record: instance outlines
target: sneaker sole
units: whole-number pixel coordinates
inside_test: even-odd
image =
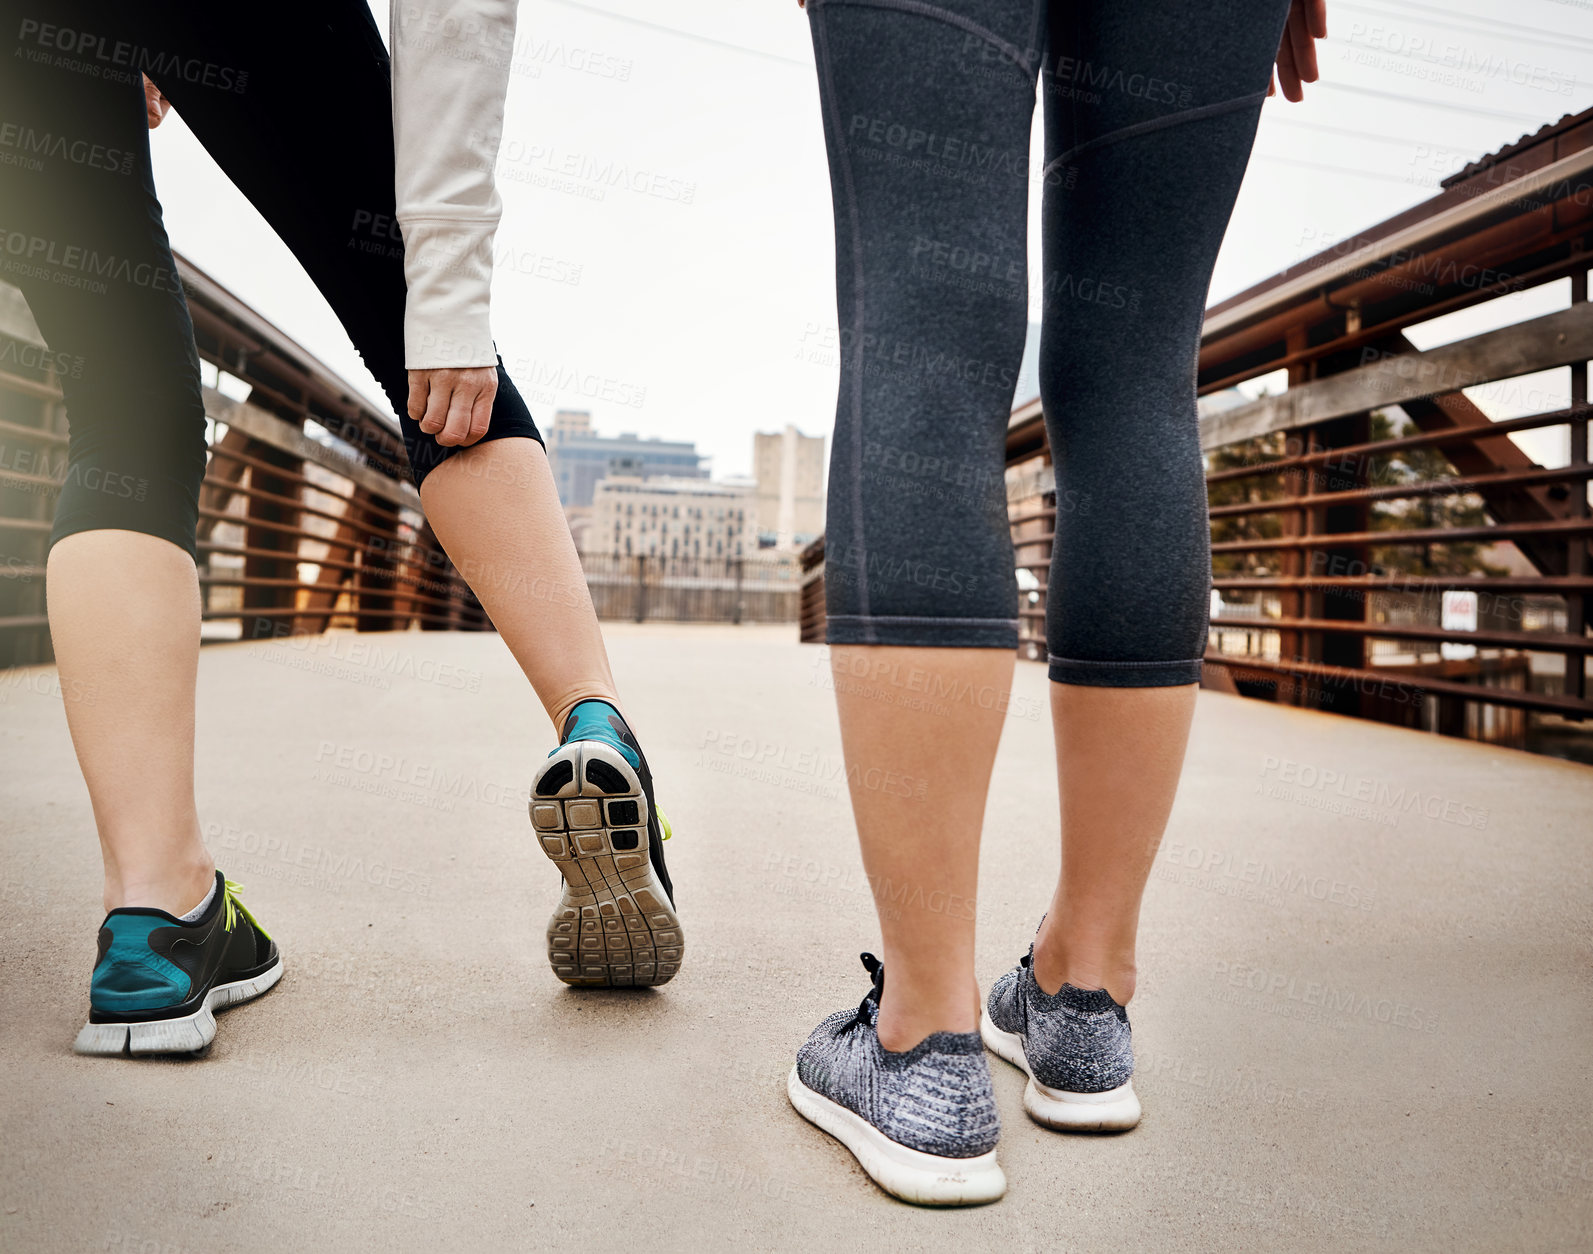
[[[247,980],[217,985],[211,989],[200,1009],[189,1015],[171,1019],[142,1022],[86,1023],[74,1042],[74,1052],[85,1055],[111,1056],[198,1052],[208,1046],[217,1034],[213,1011],[260,997],[277,984],[284,972],[281,956],[262,974]]]
[[[565,889],[547,928],[548,958],[555,976],[568,985],[592,987],[663,985],[678,972],[684,951],[683,933],[676,913],[651,864],[648,803],[638,775],[619,751],[601,742],[577,741],[560,748],[539,768],[532,786],[530,817],[540,847],[562,874]]]
[[[788,1076],[788,1096],[793,1107],[804,1118],[840,1142],[852,1153],[867,1174],[885,1191],[902,1200],[926,1206],[952,1206],[985,1204],[1001,1199],[1007,1188],[1006,1178],[993,1150],[973,1158],[950,1158],[920,1152],[893,1141],[861,1117],[809,1088],[801,1079],[795,1065]]]
[[[1023,1071],[1029,1078],[1023,1101],[1025,1111],[1035,1122],[1059,1131],[1084,1132],[1124,1131],[1135,1127],[1141,1119],[1141,1106],[1130,1081],[1115,1089],[1097,1093],[1079,1093],[1049,1088],[1036,1082],[1029,1067],[1021,1037],[997,1028],[985,1010],[981,1016],[980,1034],[987,1048],[999,1057]]]

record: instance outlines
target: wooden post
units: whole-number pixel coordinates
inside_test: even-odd
[[[294,607],[297,589],[287,585],[253,586],[256,580],[297,580],[299,542],[297,537],[270,527],[251,525],[255,523],[272,523],[295,529],[301,526],[300,511],[294,506],[250,495],[247,499],[244,545],[251,550],[267,550],[281,556],[267,556],[251,553],[244,557],[242,600],[251,609],[286,609]],[[290,480],[275,476],[253,465],[249,471],[250,488],[256,493],[268,494],[302,500],[299,486]],[[251,440],[247,449],[250,457],[296,475],[302,475],[302,459],[257,440]]]
[[[356,485],[347,511],[367,528],[353,588],[356,598],[356,631],[389,631],[396,625],[390,613],[395,608],[394,585],[398,565],[393,549],[397,542],[397,533],[371,505],[380,503],[368,491]]]
[[[1586,694],[1586,664],[1584,656],[1567,652],[1565,663],[1565,695],[1583,699]],[[1573,467],[1588,463],[1588,421],[1585,415],[1569,424],[1569,462]],[[1568,536],[1567,575],[1580,576],[1587,572],[1588,540],[1584,535]],[[1586,632],[1588,597],[1573,593],[1567,597],[1567,632],[1580,636]],[[1570,365],[1570,400],[1572,407],[1586,404],[1588,397],[1588,363],[1584,360]],[[1574,481],[1572,485],[1571,517],[1586,519],[1589,515],[1588,486],[1586,482]],[[1571,301],[1573,305],[1587,302],[1587,271],[1584,267],[1571,275]]]
[[[1284,662],[1303,660],[1306,635],[1300,631],[1286,629],[1280,632],[1280,660]],[[1310,535],[1312,520],[1309,511],[1291,510],[1281,516],[1282,535],[1293,537]],[[1286,618],[1304,617],[1309,598],[1300,589],[1292,588],[1279,592],[1282,616]],[[1303,687],[1300,677],[1279,673],[1275,701],[1280,704],[1299,705]],[[1296,578],[1308,571],[1311,550],[1286,550],[1282,558],[1282,575]],[[1285,471],[1285,496],[1294,497],[1308,494],[1313,477],[1309,469]],[[1288,383],[1291,388],[1309,381],[1314,376],[1314,364],[1297,363],[1288,367]],[[1292,355],[1304,351],[1307,346],[1304,328],[1290,329],[1286,337],[1286,351]],[[1314,452],[1312,429],[1299,430],[1300,454]]]

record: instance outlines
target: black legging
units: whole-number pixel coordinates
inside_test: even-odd
[[[1249,154],[1288,0],[808,0],[833,185],[842,366],[829,489],[826,578],[831,643],[1015,648],[1017,596],[1003,476],[1005,437],[1028,319],[1027,204],[1031,177],[1043,178],[1044,306],[1040,372],[1059,502],[1046,618],[1052,680],[1099,686],[1166,686],[1197,681],[1209,614],[1209,531],[1194,399],[1198,343],[1210,277]],[[1045,163],[1033,170],[1028,145],[1037,77],[1045,109]]]
[[[406,292],[401,238],[396,224],[389,59],[364,0],[279,0],[267,6],[212,0],[151,0],[135,5],[89,0],[30,4],[0,0],[0,278],[21,288],[62,375],[71,443],[51,543],[75,532],[111,528],[147,532],[195,553],[198,495],[207,453],[199,364],[152,177],[139,65],[143,65],[222,169],[271,224],[325,296],[395,409],[416,483],[458,449],[440,445],[408,417],[402,331]],[[487,440],[516,436],[542,439],[502,363]]]

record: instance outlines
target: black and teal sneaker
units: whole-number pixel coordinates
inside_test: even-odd
[[[217,873],[217,891],[203,917],[190,924],[156,908],[123,908],[110,911],[98,932],[98,957],[91,981],[91,1014],[73,1046],[79,1054],[106,1055],[195,1052],[209,1046],[217,1029],[212,1011],[262,995],[281,979],[283,964],[278,948],[239,900],[240,887]]]
[[[685,946],[661,845],[672,835],[668,822],[655,803],[652,776],[636,739],[618,712],[605,701],[581,701],[567,718],[559,745],[535,774],[529,812],[539,843],[564,877],[563,895],[548,925],[548,955],[555,975],[567,984],[582,986],[645,986],[665,984],[678,972]]]

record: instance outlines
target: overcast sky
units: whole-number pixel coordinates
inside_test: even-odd
[[[811,434],[829,434],[836,381],[830,200],[806,17],[790,0],[521,0],[519,48],[508,107],[499,182],[506,208],[499,241],[519,260],[495,274],[493,328],[505,360],[530,362],[518,380],[540,422],[560,406],[590,409],[599,430],[695,440],[721,476],[751,470],[751,433],[791,422]],[[1213,282],[1215,301],[1433,194],[1438,180],[1467,161],[1593,102],[1593,5],[1587,0],[1330,0],[1322,80],[1300,105],[1268,101],[1253,159]],[[174,245],[382,404],[381,393],[303,271],[173,115],[153,136],[157,176]],[[538,166],[524,154],[550,151],[647,173],[659,196],[588,182],[576,193],[530,181]],[[559,379],[600,381],[612,399],[589,398]],[[1487,321],[1482,314],[1450,323],[1452,339]],[[1038,257],[1036,187],[1031,213],[1031,255]],[[1542,406],[1497,402],[1495,416]],[[372,5],[385,31],[387,4]]]

